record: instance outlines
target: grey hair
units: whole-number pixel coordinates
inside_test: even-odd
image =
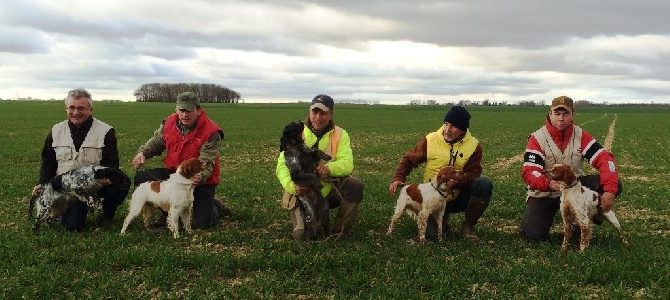
[[[69,91],[67,96],[65,99],[65,103],[67,106],[67,101],[70,100],[76,100],[82,98],[87,98],[90,106],[92,107],[93,105],[93,100],[91,95],[86,89],[82,88],[76,88],[78,89],[73,89]]]

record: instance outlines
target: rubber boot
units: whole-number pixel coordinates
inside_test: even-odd
[[[473,195],[470,198],[465,211],[464,221],[462,227],[462,234],[463,238],[468,239],[474,240],[478,239],[475,233],[475,226],[485,210],[491,198],[480,198]]]
[[[336,218],[335,223],[331,230],[331,234],[343,235],[347,235],[350,231],[357,216],[358,212],[358,207],[359,203],[354,203],[343,200],[340,203],[340,204]]]

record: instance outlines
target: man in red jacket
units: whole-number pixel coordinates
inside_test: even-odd
[[[160,155],[167,150],[165,157],[163,158],[164,168],[153,169],[137,172],[134,181],[135,186],[147,181],[168,179],[170,175],[175,172],[181,162],[190,158],[197,158],[207,165],[200,178],[193,178],[197,185],[194,190],[193,217],[193,227],[209,227],[215,224],[218,219],[229,212],[222,203],[214,198],[216,187],[219,183],[219,175],[220,171],[218,151],[224,135],[222,129],[207,116],[204,110],[200,105],[200,101],[197,95],[191,92],[185,92],[177,95],[176,111],[165,119],[149,140],[139,148],[138,153],[132,161],[134,167],[138,169],[144,164],[146,159]],[[159,227],[165,226],[165,213],[163,218],[153,225]]]
[[[601,201],[600,208],[602,212],[608,211],[613,207],[615,197],[621,193],[622,186],[619,180],[618,169],[612,153],[600,145],[588,132],[573,124],[574,118],[574,104],[572,99],[566,96],[559,96],[552,101],[544,126],[530,135],[526,147],[522,169],[522,178],[528,184],[527,191],[526,211],[520,229],[520,233],[523,238],[530,241],[543,240],[549,240],[549,233],[554,217],[560,206],[560,191],[557,183],[545,176],[544,171],[551,169],[553,165],[561,163],[571,165],[577,174],[581,183],[585,186],[601,194]],[[599,171],[598,175],[583,175],[582,170],[584,160],[588,161],[593,167]],[[602,224],[602,217],[598,215],[593,219],[596,224]]]

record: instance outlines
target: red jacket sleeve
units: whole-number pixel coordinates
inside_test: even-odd
[[[533,135],[529,135],[528,141],[524,155],[524,159],[522,169],[522,178],[528,185],[531,189],[543,191],[550,191],[549,185],[550,179],[544,175],[544,167],[545,163],[544,161],[545,155],[539,144]]]
[[[618,167],[615,162],[614,155],[609,151],[600,145],[588,132],[584,131],[583,130],[581,143],[582,145],[582,155],[588,162],[588,163],[599,171],[600,178],[604,191],[616,194],[618,190],[618,179],[619,181]]]

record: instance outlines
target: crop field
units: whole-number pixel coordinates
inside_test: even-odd
[[[308,104],[204,104],[207,114],[223,128],[226,135],[220,150],[222,174],[217,193],[231,209],[233,215],[214,227],[174,240],[167,230],[146,231],[138,218],[124,237],[118,234],[128,209],[129,197],[120,209],[111,227],[95,228],[92,213],[83,232],[69,233],[57,226],[43,226],[38,235],[31,234],[32,221],[27,220],[29,193],[37,182],[41,148],[52,125],[65,119],[63,102],[0,101],[0,123],[1,206],[0,211],[0,299],[86,298],[193,299],[237,298],[324,299],[430,299],[434,298],[517,299],[535,298],[602,299],[666,299],[670,292],[670,164],[670,108],[578,107],[575,121],[615,154],[624,188],[614,208],[632,245],[626,249],[611,225],[596,226],[590,248],[581,255],[574,246],[561,255],[562,225],[557,214],[549,243],[526,243],[516,233],[524,212],[525,186],[519,175],[527,136],[543,124],[547,107],[468,107],[472,117],[470,130],[484,148],[484,174],[494,182],[494,198],[477,226],[478,242],[468,242],[455,234],[439,243],[418,244],[416,222],[404,215],[391,236],[385,235],[396,199],[388,194],[389,181],[402,154],[413,148],[418,139],[441,125],[447,106],[336,105],[334,120],[351,134],[356,176],[365,181],[365,194],[352,236],[341,239],[330,238],[309,242],[293,242],[288,212],[279,207],[281,188],[274,174],[282,128],[289,122],[306,119]],[[129,161],[167,115],[174,111],[174,104],[105,102],[95,102],[93,115],[116,128],[123,170],[131,177],[136,173]],[[452,230],[459,229],[464,216],[458,213],[450,218]],[[408,180],[419,182],[423,169],[416,169]],[[160,158],[149,160],[148,168],[161,166]],[[586,173],[595,172],[587,166]]]

